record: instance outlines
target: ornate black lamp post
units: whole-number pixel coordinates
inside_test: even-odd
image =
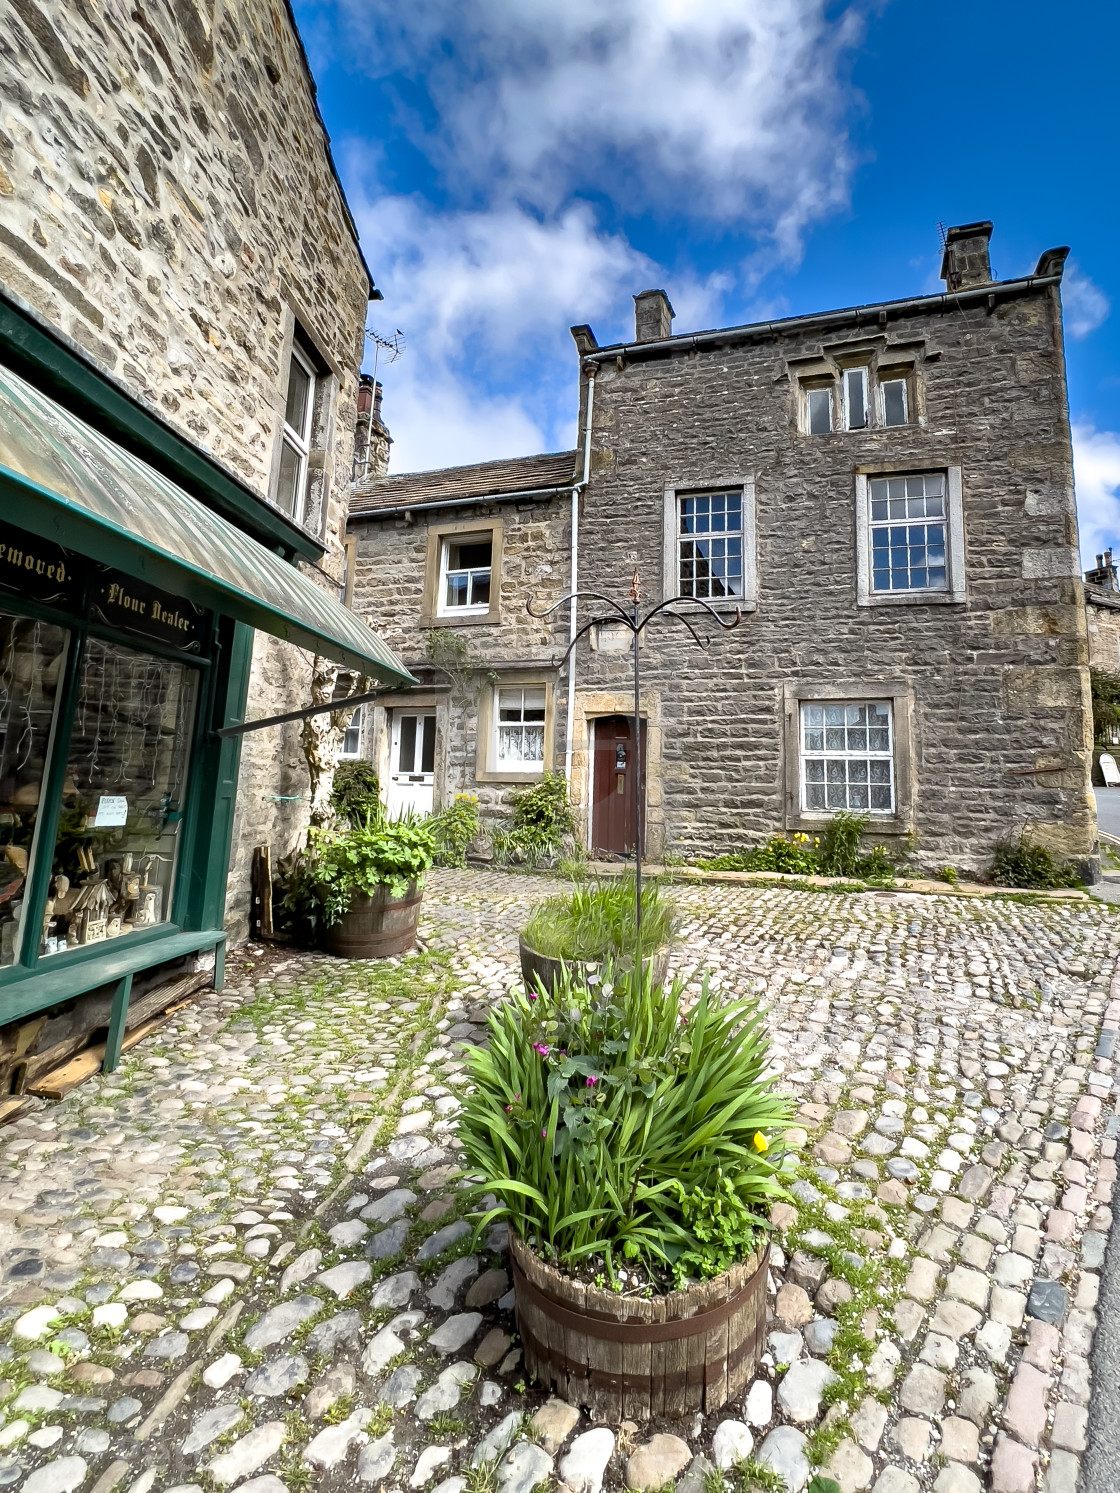
[[[707,615],[724,631],[729,631],[741,624],[742,610],[737,606],[733,621],[725,621],[709,603],[701,598],[679,595],[657,604],[639,621],[639,608],[643,597],[638,574],[635,568],[627,606],[600,592],[579,591],[564,597],[542,612],[535,611],[531,599],[527,604],[528,614],[537,619],[545,618],[558,609],[581,600],[592,601],[610,609],[608,615],[595,615],[576,632],[556,667],[561,670],[579,641],[595,625],[620,624],[631,630],[633,655],[633,698],[635,769],[633,782],[635,847],[636,930],[639,942],[637,968],[641,969],[641,908],[644,793],[643,795],[640,702],[640,666],[639,651],[640,635],[655,617],[668,617],[682,623],[702,651],[707,651],[713,638],[699,634],[686,612],[675,608],[684,607],[692,609],[692,617],[698,620]]]

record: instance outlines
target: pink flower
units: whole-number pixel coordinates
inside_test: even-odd
[[[512,1105],[508,1104],[505,1107],[505,1112],[510,1113],[512,1110]]]
[[[533,1050],[537,1052],[543,1057],[547,1057],[550,1051],[548,1044],[540,1043],[533,1043]]]
[[[541,1134],[542,1138],[547,1138],[547,1128],[543,1128]]]
[[[587,1077],[586,1082],[586,1086],[593,1087],[598,1083],[598,1076],[592,1075]]]
[[[528,997],[532,1002],[538,999],[537,993],[529,992]]]

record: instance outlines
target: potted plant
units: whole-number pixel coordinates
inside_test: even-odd
[[[564,964],[573,964],[586,976],[598,973],[609,958],[617,971],[629,967],[637,940],[635,887],[629,878],[577,887],[569,894],[548,898],[535,908],[519,939],[522,974],[528,989],[555,989]],[[656,882],[647,882],[642,891],[640,932],[645,964],[651,971],[654,985],[663,985],[667,975],[669,954],[678,924],[676,905],[662,894]]]
[[[790,1108],[767,1077],[768,1045],[757,1005],[744,999],[721,1004],[704,983],[694,1008],[683,1009],[684,982],[662,987],[636,969],[582,981],[567,965],[555,990],[515,992],[490,1015],[489,1045],[465,1052],[474,1087],[460,1121],[460,1135],[479,1190],[499,1199],[478,1227],[504,1217],[509,1223],[516,1304],[527,1369],[538,1381],[601,1417],[617,1420],[714,1410],[741,1391],[750,1378],[765,1336],[770,1203],[784,1194],[785,1164],[774,1149],[774,1134],[788,1123]]]
[[[424,874],[433,864],[434,842],[427,825],[411,816],[392,821],[372,812],[348,831],[314,831],[301,875],[322,907],[323,943],[328,952],[348,958],[384,958],[408,951],[415,943]]]

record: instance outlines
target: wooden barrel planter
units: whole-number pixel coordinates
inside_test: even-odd
[[[558,958],[545,955],[531,948],[523,938],[519,938],[520,959],[523,979],[528,990],[536,990],[538,977],[545,991],[554,991],[560,980],[563,961]],[[667,978],[670,948],[666,945],[645,958],[642,966],[646,971],[652,967],[654,984],[663,984]],[[574,971],[582,971],[584,976],[596,974],[602,969],[602,961],[567,961],[568,967]]]
[[[536,1382],[570,1403],[586,1407],[594,1417],[613,1422],[714,1412],[748,1386],[762,1350],[766,1331],[766,1297],[769,1243],[748,1260],[711,1280],[652,1299],[628,1298],[575,1281],[541,1260],[511,1231],[510,1243],[517,1316],[526,1368]]]
[[[336,924],[326,930],[323,942],[328,953],[350,959],[373,959],[390,957],[404,953],[415,945],[422,890],[414,880],[402,897],[391,897],[388,887],[380,887],[373,897],[355,893],[348,910]]]

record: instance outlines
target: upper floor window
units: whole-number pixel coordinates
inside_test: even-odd
[[[880,400],[880,419],[883,426],[899,426],[907,424],[909,420],[909,402],[906,376],[894,376],[881,379],[879,384]]]
[[[802,427],[809,435],[823,435],[837,429],[856,431],[879,427],[895,427],[910,424],[912,400],[910,387],[912,370],[902,367],[875,369],[866,364],[842,369],[839,385],[817,374],[801,384]]]
[[[443,540],[440,585],[439,611],[445,615],[488,613],[490,609],[493,554],[493,539],[490,533],[451,535]]]
[[[946,481],[944,472],[869,479],[872,588],[874,592],[926,590],[948,590]]]
[[[833,428],[833,387],[831,383],[826,386],[805,388],[805,406],[806,428],[809,434],[814,435],[830,433]]]
[[[679,496],[679,530],[677,540],[679,594],[707,600],[743,597],[743,497],[741,491]]]
[[[310,449],[315,400],[316,374],[310,360],[294,343],[291,352],[286,397],[276,501],[278,506],[298,523],[304,523],[306,516],[308,480],[308,460]]]

